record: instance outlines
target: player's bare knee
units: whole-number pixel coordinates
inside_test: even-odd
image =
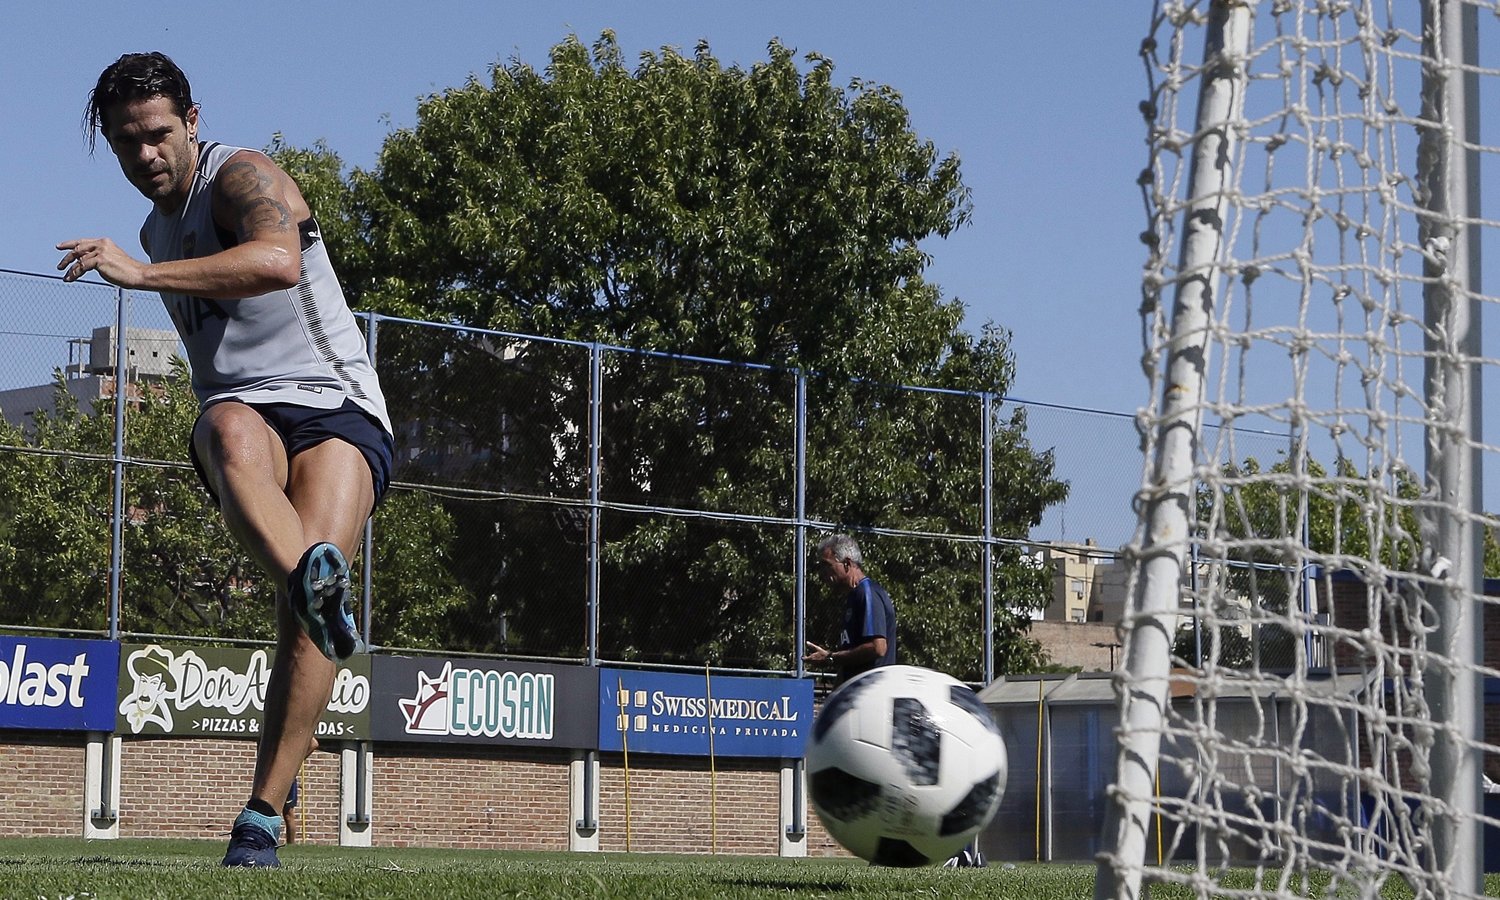
[[[193,438],[200,457],[210,469],[227,477],[243,477],[270,476],[275,468],[273,454],[277,448],[271,444],[267,426],[256,412],[246,409],[238,409],[210,417],[204,416],[197,425]]]

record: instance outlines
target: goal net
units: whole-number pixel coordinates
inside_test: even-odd
[[[1500,43],[1500,9],[1493,0],[1160,0],[1141,54],[1149,77],[1147,164],[1140,181],[1148,215],[1142,313],[1153,407],[1139,416],[1146,458],[1136,537],[1124,551],[1133,562],[1133,601],[1124,621],[1118,757],[1096,883],[1097,897],[1140,897],[1151,891],[1202,897],[1379,896],[1388,889],[1421,897],[1484,897],[1484,829],[1500,826],[1486,811],[1485,772],[1500,780],[1500,690],[1487,708],[1485,682],[1500,674],[1483,651],[1487,617],[1500,656],[1500,618],[1483,588],[1488,516],[1480,472],[1495,448],[1482,442],[1481,381],[1498,361],[1482,357],[1480,312],[1496,298],[1482,294],[1480,249],[1498,225],[1479,216],[1480,169],[1497,150],[1480,139],[1478,95],[1500,72],[1483,64]],[[1276,459],[1256,458],[1235,446],[1239,427],[1287,435]]]

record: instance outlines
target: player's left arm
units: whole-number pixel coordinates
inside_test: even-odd
[[[804,663],[821,663],[830,660],[833,652],[810,641],[804,641],[808,651],[803,657]]]
[[[300,224],[311,213],[293,179],[262,153],[246,150],[234,154],[219,171],[212,200],[214,222],[237,237],[236,245],[218,253],[198,258],[149,263],[136,260],[107,238],[68,241],[57,246],[69,251],[58,268],[68,267],[63,280],[71,282],[92,269],[112,283],[124,288],[186,294],[216,300],[235,300],[296,286],[301,276]]]
[[[887,637],[877,635],[868,638],[861,643],[830,654],[829,660],[842,667],[864,665],[880,659],[885,655],[888,645]]]

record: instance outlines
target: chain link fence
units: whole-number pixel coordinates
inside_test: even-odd
[[[1108,569],[1133,527],[1141,458],[1133,417],[964,392],[823,379],[814,373],[374,316],[364,320],[397,434],[393,489],[374,518],[360,561],[367,636],[374,647],[615,663],[799,672],[802,642],[836,640],[840,603],[811,578],[810,558],[818,537],[835,528],[858,534],[872,575],[890,589],[898,604],[903,658],[981,682],[994,673],[989,623],[1016,603],[1014,566],[1052,568],[1054,605],[1083,579],[1087,595],[1124,588]],[[241,641],[272,638],[271,588],[232,539],[189,465],[186,444],[195,410],[171,322],[156,295],[0,270],[0,307],[12,328],[0,333],[0,410],[6,419],[0,474],[11,530],[0,551],[0,623],[10,629]],[[1071,494],[1026,533],[1005,533],[1014,486],[994,462],[1023,428],[1028,448],[1051,455]],[[1245,452],[1273,460],[1281,438],[1265,436]],[[116,373],[123,362],[128,403],[116,419]]]

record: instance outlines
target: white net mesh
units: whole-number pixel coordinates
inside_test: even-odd
[[[1138,502],[1142,525],[1128,552],[1136,558],[1135,608],[1126,616],[1120,763],[1098,896],[1137,896],[1142,882],[1159,884],[1152,896],[1294,896],[1482,896],[1485,811],[1482,769],[1500,781],[1500,702],[1485,716],[1485,680],[1499,674],[1484,657],[1484,510],[1479,473],[1494,448],[1480,441],[1479,383],[1500,361],[1483,358],[1478,339],[1479,311],[1496,299],[1481,293],[1480,247],[1497,226],[1476,213],[1481,169],[1494,167],[1465,86],[1492,91],[1500,71],[1483,65],[1500,43],[1500,12],[1494,1],[1159,2],[1143,55],[1150,78],[1149,166],[1140,179],[1149,216],[1142,320],[1155,409],[1140,416],[1149,470]],[[1290,436],[1276,459],[1250,457],[1235,445],[1235,427],[1283,431]],[[1494,650],[1500,655],[1500,614],[1491,614]]]

